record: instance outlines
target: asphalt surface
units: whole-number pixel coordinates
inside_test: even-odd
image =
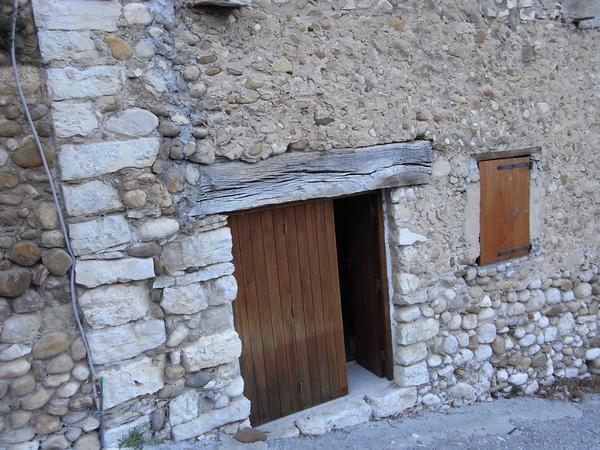
[[[447,413],[425,412],[413,417],[395,420],[365,423],[350,430],[335,432],[315,438],[304,437],[268,442],[268,448],[285,450],[302,449],[423,449],[484,449],[488,450],[503,449],[543,450],[554,449],[600,449],[600,395],[589,395],[582,403],[575,403],[529,397],[516,398],[476,404],[471,406],[450,409]]]
[[[349,429],[331,432],[318,437],[302,437],[274,440],[252,444],[240,444],[230,438],[222,442],[208,442],[165,444],[154,446],[144,446],[144,449],[169,450],[222,449],[326,450],[343,449],[377,450],[390,449],[431,449],[435,450],[470,449],[498,450],[503,449],[543,450],[558,449],[562,450],[579,449],[583,450],[600,449],[600,394],[589,394],[579,403],[562,400],[548,400],[535,397],[523,397],[499,400],[450,409],[446,412],[423,411],[411,417],[365,423]]]

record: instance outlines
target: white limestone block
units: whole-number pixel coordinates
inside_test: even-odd
[[[84,69],[79,69],[72,67],[68,67],[60,69],[56,68],[47,69],[47,81],[50,98],[54,100],[64,100],[91,97],[97,97],[105,95],[112,95],[121,91],[124,78],[124,69],[119,66],[95,66]]]
[[[416,404],[417,396],[417,391],[415,387],[405,388],[398,388],[391,386],[372,392],[366,395],[366,402],[370,405],[374,419],[379,419],[396,415],[407,409],[412,407]]]
[[[158,119],[152,112],[139,108],[133,108],[125,111],[116,116],[112,117],[106,122],[105,127],[108,131],[129,136],[138,137],[147,135],[156,129],[159,123]]]
[[[121,283],[125,282],[142,280],[155,277],[154,266],[152,258],[127,258],[119,260],[84,260],[78,261],[76,268],[76,283],[89,288],[93,288],[105,284]],[[138,286],[128,286],[133,288]]]
[[[63,184],[63,194],[67,211],[70,216],[77,216],[81,215],[102,213],[116,211],[123,208],[117,189],[111,185],[97,180],[93,180],[76,186],[72,185]]]
[[[229,228],[218,229],[183,237],[164,245],[162,255],[166,267],[169,272],[184,270],[191,267],[203,267],[208,265],[230,261],[232,258],[232,240]]]
[[[99,57],[89,31],[61,31],[38,29],[38,39],[42,60],[46,63],[56,60],[66,60],[71,59],[76,61],[87,60],[93,60]]]
[[[123,285],[113,285],[109,286],[104,286],[89,290],[80,295],[79,302],[85,318],[89,325],[93,328],[99,329],[108,326],[115,326],[124,324],[144,317],[148,312],[150,305],[150,293],[148,287],[143,285],[139,286]]]
[[[119,366],[107,368],[100,370],[100,374],[103,378],[104,384],[104,408],[108,409],[124,402],[142,395],[151,394],[156,392],[164,386],[163,379],[163,368],[158,364],[154,362],[149,358],[145,357],[135,361],[127,362]]]
[[[184,423],[188,422],[198,417],[200,412],[199,410],[200,394],[197,389],[190,389],[179,395],[170,401],[169,402],[169,421],[172,427]]]
[[[425,342],[419,342],[411,345],[401,346],[396,346],[395,350],[396,354],[396,363],[406,366],[412,365],[418,362],[423,360],[427,357],[428,353],[427,347]]]
[[[439,322],[432,318],[406,323],[399,324],[397,328],[397,338],[399,344],[406,345],[422,341],[425,341],[437,335],[439,328]]]
[[[131,237],[128,224],[124,216],[120,215],[113,215],[99,218],[91,221],[73,224],[69,224],[69,232],[73,249],[76,255],[80,255],[87,254],[107,249],[122,244],[129,242]]]
[[[227,406],[223,408],[211,410],[201,414],[197,418],[185,423],[176,426],[172,429],[174,441],[178,441],[190,439],[199,436],[229,423],[245,420],[250,415],[250,401],[243,397],[233,401]]]
[[[159,151],[160,141],[156,138],[142,138],[124,141],[113,141],[76,145],[63,145],[59,155],[59,163],[62,173],[63,180],[74,180],[94,177],[100,175],[112,173],[127,167],[142,168],[151,166],[155,161]]]
[[[160,305],[167,314],[194,314],[208,307],[206,295],[207,293],[201,284],[190,284],[190,285],[168,288],[164,288],[162,299]]]
[[[98,364],[104,364],[121,361],[131,358],[138,355],[144,351],[158,347],[166,341],[164,321],[152,319],[147,321],[140,321],[119,326],[113,327],[109,327],[97,330],[92,330],[88,332],[88,338],[95,362]]]
[[[206,368],[212,367],[231,362],[238,358],[241,354],[241,342],[238,335],[234,330],[230,329],[223,332],[207,336],[203,336],[182,349],[183,364],[187,371],[197,371]]]
[[[349,398],[339,402],[334,402],[319,409],[309,416],[301,418],[296,421],[296,425],[302,434],[309,435],[320,435],[333,430],[340,430],[366,422],[370,420],[372,413],[370,406],[363,400],[359,398]]]
[[[52,117],[53,125],[56,136],[65,138],[75,136],[86,136],[95,131],[98,127],[98,121],[94,112],[93,107],[91,102],[75,102],[66,101],[62,102],[52,102]]]
[[[421,362],[410,366],[395,366],[394,371],[394,380],[398,386],[403,387],[417,386],[423,384],[429,383],[429,376],[426,361]]]
[[[117,22],[121,13],[121,5],[115,0],[33,0],[32,4],[35,20],[37,27],[44,29],[57,30],[84,30],[117,31]]]

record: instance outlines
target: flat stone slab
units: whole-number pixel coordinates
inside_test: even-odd
[[[317,408],[305,417],[301,418],[296,421],[296,425],[302,434],[309,435],[321,435],[333,430],[340,430],[357,425],[370,420],[372,413],[371,407],[363,400],[358,398],[344,398],[323,405]]]
[[[414,406],[417,400],[417,391],[415,387],[405,388],[400,388],[390,385],[390,386],[366,395],[366,401],[371,407],[374,419],[378,419],[398,415],[403,411]]]

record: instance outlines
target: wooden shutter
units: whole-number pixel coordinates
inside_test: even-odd
[[[529,254],[529,186],[530,156],[522,157],[483,161],[479,162],[480,178],[480,256],[479,263],[483,265]]]
[[[238,295],[233,305],[236,328],[242,340],[241,371],[245,381],[245,394],[251,401],[251,423],[258,425],[343,395],[348,393],[344,348],[332,202],[327,200],[230,216],[229,223],[232,231],[235,274],[238,285]]]

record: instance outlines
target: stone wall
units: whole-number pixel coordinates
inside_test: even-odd
[[[418,390],[418,403],[439,407],[517,390],[530,393],[556,377],[583,376],[599,370],[598,338],[599,164],[592,149],[600,145],[598,115],[598,30],[577,30],[551,2],[323,1],[256,1],[247,8],[185,7],[174,1],[33,0],[40,58],[46,70],[21,65],[36,121],[54,164],[77,263],[79,305],[97,367],[104,380],[107,445],[114,446],[134,429],[146,440],[205,438],[217,432],[233,433],[246,424],[249,411],[237,360],[242,348],[234,328],[231,304],[235,297],[230,235],[225,216],[194,218],[188,213],[201,198],[195,190],[205,165],[228,160],[256,161],[290,151],[322,151],[428,138],[436,148],[431,185],[393,190],[386,194],[391,261],[396,384]],[[1,440],[15,449],[98,448],[98,427],[84,353],[70,314],[66,273],[69,266],[44,177],[15,96],[6,59],[1,69],[0,161],[2,332],[0,336]],[[478,267],[478,174],[474,156],[482,152],[538,147],[532,179],[532,256],[491,267]],[[31,28],[27,48],[36,48]]]

